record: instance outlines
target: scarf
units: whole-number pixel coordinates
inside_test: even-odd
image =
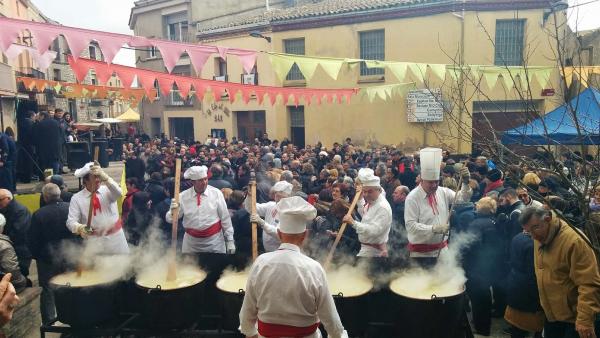
[[[435,193],[431,194],[427,194],[427,197],[428,203],[432,209],[434,215],[438,215],[439,213],[437,206],[437,202],[436,198]]]
[[[93,207],[93,215],[96,216],[97,211],[101,212],[101,204],[98,196],[96,191],[96,193],[93,193],[92,201]]]

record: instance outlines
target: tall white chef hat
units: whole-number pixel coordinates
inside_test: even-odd
[[[434,181],[439,180],[440,176],[442,157],[442,149],[436,148],[425,148],[420,151],[420,174],[422,180],[430,181]]]
[[[317,210],[310,204],[302,198],[297,196],[281,199],[277,205],[279,216],[279,229],[282,233],[291,234],[299,234],[306,231],[306,224],[314,219],[317,215]]]
[[[288,194],[286,195],[290,195],[292,194],[293,186],[292,184],[286,181],[280,181],[276,183],[275,184],[272,188],[273,192],[282,192]]]
[[[81,168],[76,170],[74,174],[74,176],[78,178],[82,178],[91,172],[91,168],[94,164],[94,162],[90,162],[86,164]]]
[[[357,177],[361,184],[366,187],[381,187],[380,184],[380,178],[374,175],[374,171],[372,169],[368,168],[361,168],[358,173]]]
[[[185,179],[194,180],[199,180],[207,177],[208,175],[208,168],[205,166],[193,166],[189,168],[184,172],[184,177]]]

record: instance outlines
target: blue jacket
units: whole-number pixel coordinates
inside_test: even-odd
[[[534,244],[533,240],[529,234],[519,233],[512,239],[510,247],[510,271],[506,281],[507,300],[507,304],[515,309],[526,312],[534,312],[541,311],[541,305],[540,305],[534,266]]]

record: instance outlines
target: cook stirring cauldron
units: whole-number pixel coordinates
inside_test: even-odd
[[[461,168],[460,173],[462,180],[461,190],[456,197],[456,192],[444,187],[439,187],[440,172],[442,157],[442,150],[437,148],[426,148],[420,151],[421,167],[421,183],[417,188],[410,192],[406,199],[405,206],[405,219],[409,242],[408,247],[411,259],[416,263],[424,267],[430,267],[435,265],[440,254],[446,254],[448,243],[446,235],[449,231],[448,217],[452,203],[469,202],[472,192],[468,184],[470,177],[469,170],[465,167]]]

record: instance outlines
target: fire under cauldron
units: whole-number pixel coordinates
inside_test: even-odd
[[[55,303],[58,320],[75,328],[86,328],[93,327],[111,320],[117,317],[119,313],[119,301],[122,295],[122,290],[123,282],[115,278],[108,278],[103,274],[96,271],[84,271],[79,277],[76,272],[70,272],[55,276],[49,281],[50,287],[54,293]]]

